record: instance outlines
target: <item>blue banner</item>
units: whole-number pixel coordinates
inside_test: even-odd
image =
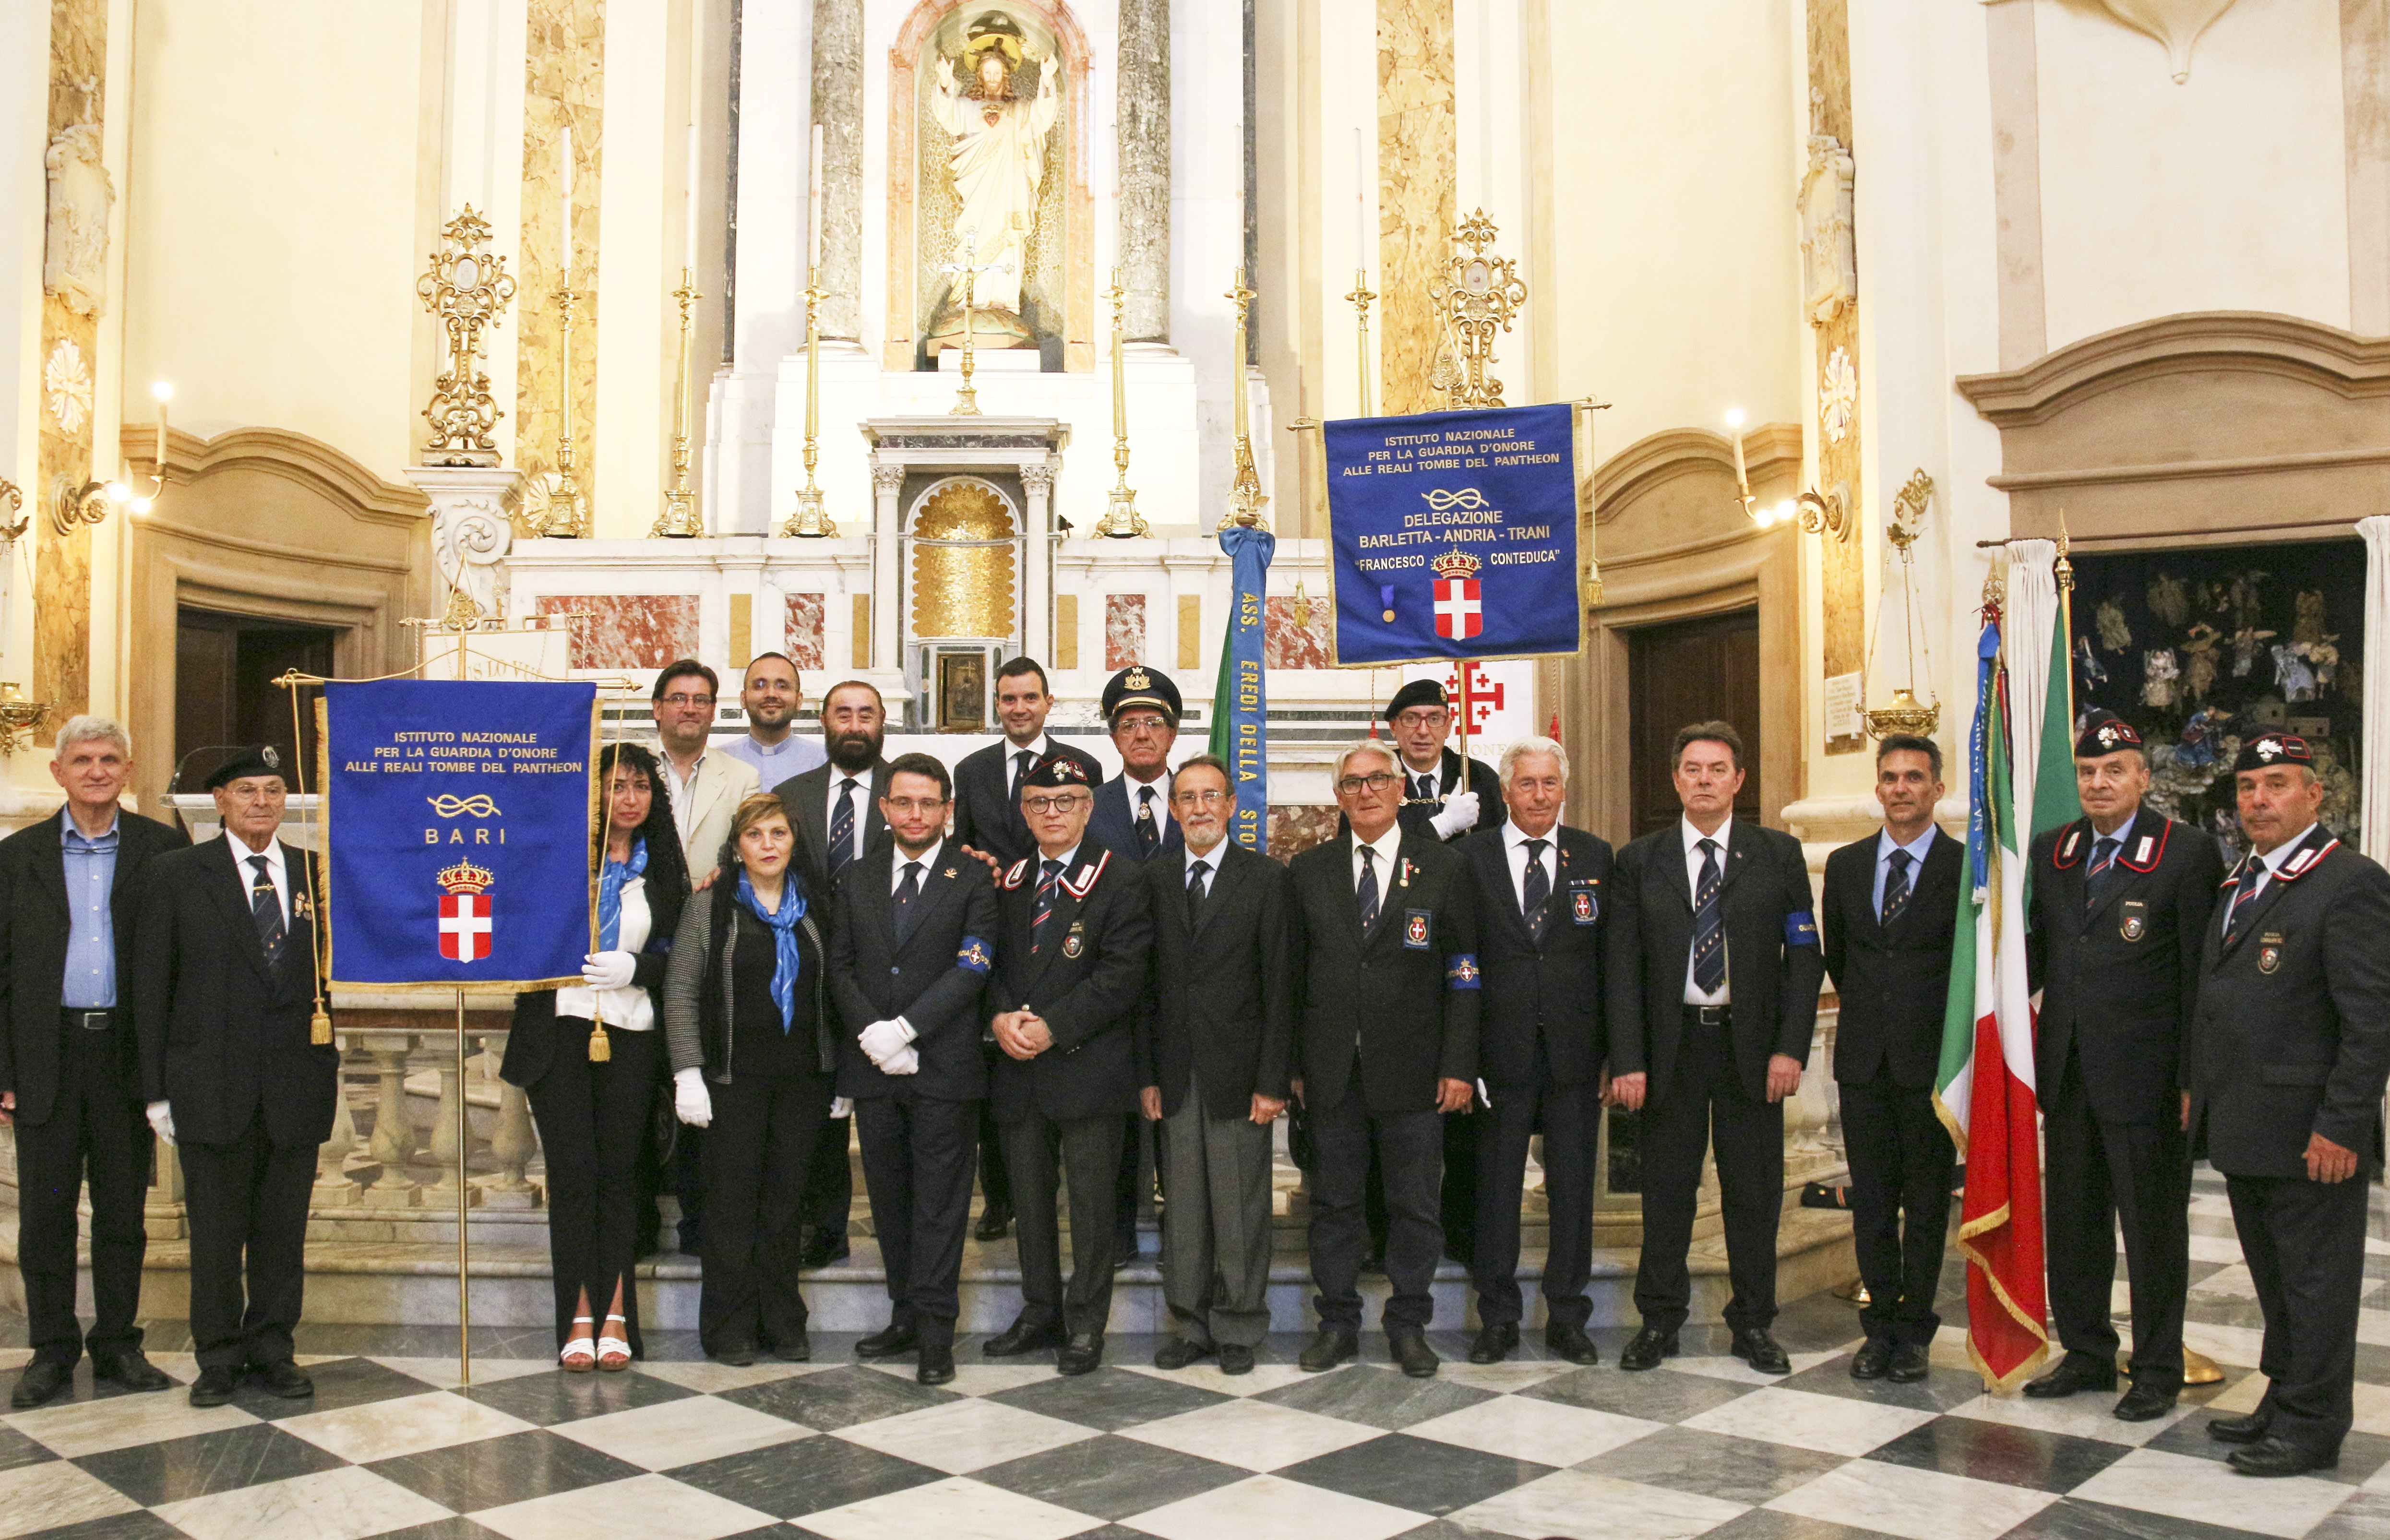
[[[328,853],[326,917],[330,974],[336,985],[536,988],[579,982],[582,959],[594,944],[591,881],[597,707],[595,684],[392,680],[325,686],[325,834]]]
[[[1266,573],[1275,547],[1275,536],[1262,529],[1232,526],[1220,532],[1219,542],[1232,560],[1232,598],[1214,704],[1210,751],[1229,766],[1238,807],[1229,829],[1230,839],[1259,853],[1266,849],[1266,703],[1264,648]]]
[[[1344,666],[1576,652],[1581,641],[1576,484],[1573,448],[1573,408],[1564,404],[1331,421],[1325,425],[1332,576],[1335,588],[1334,661]]]

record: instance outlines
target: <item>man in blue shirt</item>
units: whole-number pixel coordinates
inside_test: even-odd
[[[33,1354],[10,1393],[12,1409],[38,1407],[67,1390],[86,1344],[97,1377],[131,1391],[162,1391],[173,1382],[145,1360],[136,1316],[146,1246],[144,1206],[154,1146],[142,1105],[128,1002],[133,924],[143,869],[157,853],[187,844],[181,833],[119,807],[133,764],[123,728],[107,718],[79,714],[60,728],[50,769],[67,797],[62,811],[0,841],[0,1124],[14,1124],[19,1187],[19,1253]],[[87,1180],[90,1191],[96,1322],[85,1339],[76,1318],[78,1195]]]
[[[759,774],[761,787],[767,789],[826,763],[828,753],[820,742],[794,732],[794,720],[803,700],[797,668],[784,653],[767,652],[750,661],[744,673],[740,702],[749,726],[747,736],[717,747],[718,751],[754,768]]]

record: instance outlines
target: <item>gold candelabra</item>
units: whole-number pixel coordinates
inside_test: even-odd
[[[495,467],[501,458],[494,437],[495,423],[502,414],[490,392],[490,378],[481,369],[482,328],[498,325],[499,313],[516,293],[516,279],[504,271],[505,258],[489,248],[492,227],[469,205],[442,230],[442,244],[416,286],[419,297],[443,326],[448,357],[422,415],[433,428],[423,452],[424,464]]]
[[[1114,450],[1117,481],[1109,495],[1107,509],[1091,532],[1091,537],[1130,538],[1150,535],[1150,525],[1135,507],[1136,494],[1125,479],[1131,454],[1126,428],[1124,380],[1122,349],[1125,291],[1121,285],[1118,268],[1114,268],[1111,288],[1104,293],[1111,307],[1111,371]]]
[[[587,533],[587,507],[575,474],[576,458],[574,439],[572,350],[573,315],[582,297],[568,286],[556,291],[555,301],[560,314],[560,376],[561,414],[556,468],[548,474],[541,511],[534,526],[534,534],[548,538],[579,538]]]
[[[1012,263],[976,264],[976,229],[967,229],[959,233],[956,261],[942,265],[940,271],[963,276],[965,290],[962,313],[963,346],[960,384],[951,416],[981,415],[972,383],[975,345],[975,281],[978,272],[1011,272]]]
[[[796,494],[796,507],[779,532],[786,536],[811,538],[836,536],[837,527],[825,512],[823,494],[815,482],[818,456],[817,428],[818,408],[818,313],[821,301],[827,297],[819,283],[818,263],[809,263],[806,299],[806,355],[807,366],[806,408],[803,457],[806,474],[805,486]]]
[[[1508,330],[1529,293],[1511,259],[1484,255],[1499,232],[1480,209],[1456,229],[1452,240],[1470,249],[1468,255],[1453,254],[1430,291],[1430,301],[1445,336],[1431,380],[1451,407],[1504,405],[1501,381],[1490,374],[1496,333]]]
[[[695,289],[693,269],[685,265],[682,284],[674,293],[679,303],[681,316],[672,461],[673,481],[665,493],[662,508],[649,533],[651,537],[691,538],[704,533],[697,492],[690,485],[691,354],[694,302],[702,295]]]
[[[1234,381],[1235,461],[1227,509],[1217,528],[1224,530],[1232,526],[1267,529],[1267,521],[1262,511],[1269,499],[1263,494],[1253,455],[1248,418],[1247,336],[1250,304],[1258,294],[1247,286],[1245,269],[1239,268],[1231,289],[1226,294],[1237,306],[1232,365]]]
[[[1367,288],[1366,267],[1356,267],[1355,289],[1343,297],[1356,305],[1357,313],[1357,347],[1358,416],[1364,417],[1374,416],[1372,404],[1368,311],[1369,305],[1378,296]]]

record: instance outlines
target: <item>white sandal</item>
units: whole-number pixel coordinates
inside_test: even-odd
[[[628,1368],[631,1361],[631,1346],[626,1338],[614,1335],[610,1331],[600,1335],[598,1341],[597,1367],[604,1372],[618,1372]],[[604,1318],[609,1327],[617,1322],[627,1322],[623,1315],[610,1315]]]
[[[569,1372],[588,1372],[597,1366],[598,1345],[588,1338],[576,1338],[569,1341],[560,1351],[559,1360],[561,1367]],[[573,1325],[595,1324],[595,1317],[577,1316],[573,1318]]]

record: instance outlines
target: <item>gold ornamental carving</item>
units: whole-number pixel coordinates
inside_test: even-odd
[[[442,246],[430,255],[430,267],[418,278],[417,294],[443,327],[447,364],[435,380],[431,400],[422,413],[433,429],[421,455],[425,465],[495,467],[500,461],[493,430],[501,413],[490,392],[490,379],[480,365],[486,355],[481,338],[484,328],[497,325],[499,314],[516,292],[516,279],[504,271],[505,258],[490,249],[491,225],[469,205],[442,230]]]
[[[957,479],[935,490],[922,504],[913,520],[913,635],[919,638],[1003,638],[1014,632],[1016,527],[1009,507],[991,485],[972,479]]]
[[[1496,335],[1510,328],[1529,293],[1511,259],[1485,254],[1499,232],[1480,209],[1454,230],[1453,241],[1469,251],[1451,255],[1442,276],[1430,288],[1430,303],[1442,335],[1430,384],[1446,397],[1446,407],[1503,406],[1502,382],[1491,374]]]

